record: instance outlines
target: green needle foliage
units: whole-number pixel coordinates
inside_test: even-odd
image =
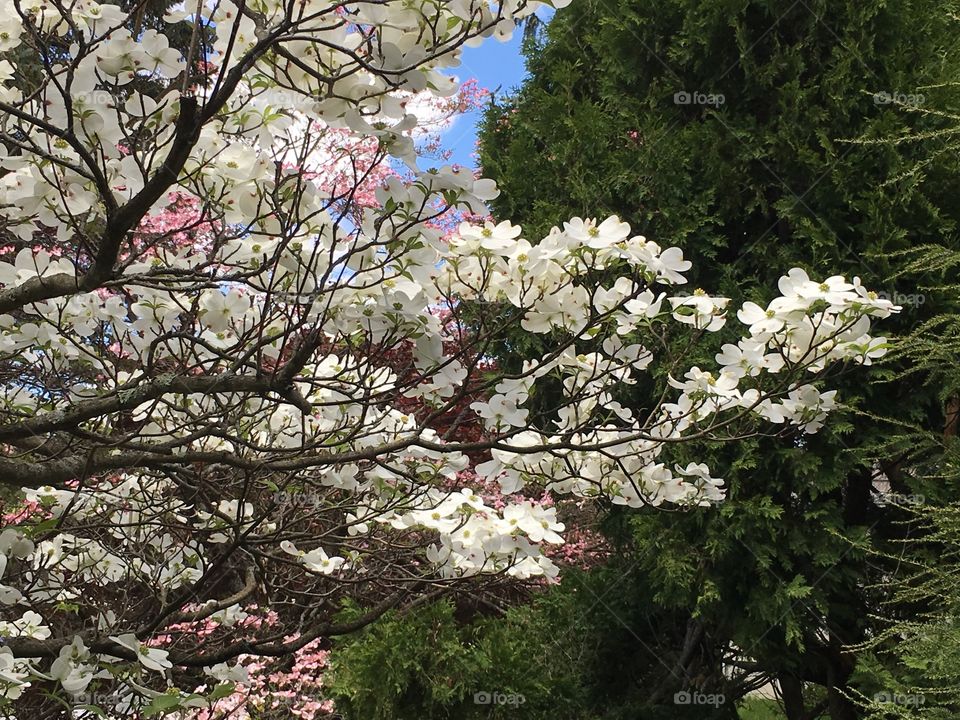
[[[813,1],[767,0],[582,0],[559,12],[543,33],[526,43],[530,79],[512,96],[495,100],[487,116],[480,144],[484,174],[497,180],[503,192],[493,205],[496,217],[523,224],[531,238],[567,216],[618,214],[660,245],[679,245],[694,262],[696,284],[740,300],[766,301],[764,294],[789,267],[801,266],[816,276],[842,273],[888,291],[905,309],[885,330],[904,336],[919,327],[933,332],[953,313],[951,289],[933,286],[929,261],[916,262],[915,249],[935,242],[949,252],[958,251],[958,154],[949,150],[955,128],[951,118],[960,73],[955,4],[922,0]],[[755,438],[733,446],[696,448],[689,459],[706,460],[728,483],[728,501],[720,508],[684,513],[626,513],[612,509],[613,524],[653,602],[607,625],[607,643],[644,644],[665,661],[659,669],[633,666],[616,676],[621,684],[642,689],[623,700],[633,713],[661,707],[676,691],[696,687],[739,698],[762,680],[776,680],[783,690],[786,715],[798,719],[825,713],[835,720],[859,717],[851,695],[856,657],[850,649],[881,631],[876,612],[891,600],[889,581],[898,567],[874,554],[904,537],[907,509],[882,500],[883,493],[920,494],[934,502],[958,498],[957,488],[913,472],[913,428],[942,431],[956,387],[936,382],[932,364],[907,371],[915,359],[904,353],[870,373],[871,383],[835,378],[848,411],[815,437]],[[500,356],[508,364],[543,350],[504,343]],[[930,357],[945,359],[955,338],[938,331]],[[709,355],[689,358],[689,364],[712,365]],[[643,407],[642,389],[630,399]]]
[[[960,713],[960,502],[940,504],[916,497],[904,521],[904,539],[888,552],[874,551],[877,561],[888,566],[895,562],[899,569],[891,583],[889,598],[878,610],[878,632],[856,648],[859,658],[857,699],[864,703],[869,718],[920,718],[928,720],[946,720]],[[906,267],[923,267],[940,280],[925,289],[950,293],[955,301],[897,345],[895,352],[908,368],[901,376],[901,382],[913,382],[920,376],[935,389],[948,410],[944,427],[907,427],[890,441],[901,446],[909,459],[904,471],[933,485],[955,489],[960,481],[960,443],[957,439],[960,404],[956,401],[960,390],[960,301],[956,281],[960,264],[960,253],[942,246],[921,246],[903,255]]]
[[[482,131],[482,169],[502,187],[494,215],[521,224],[532,238],[566,217],[618,214],[661,245],[679,245],[694,262],[693,286],[759,303],[778,276],[796,264],[816,275],[843,273],[888,291],[905,309],[885,326],[901,340],[868,382],[835,378],[848,409],[814,437],[753,438],[733,446],[699,446],[675,461],[704,460],[729,483],[727,503],[687,512],[636,512],[610,507],[602,529],[617,550],[609,563],[589,571],[572,571],[533,603],[484,620],[442,604],[395,617],[337,645],[330,690],[346,718],[658,719],[957,717],[960,681],[960,469],[955,440],[960,403],[960,322],[956,270],[960,265],[957,82],[960,78],[956,3],[925,0],[808,1],[772,0],[579,0],[525,39],[530,78],[514,95],[493,102]],[[507,366],[542,353],[545,346],[508,339],[497,352]],[[520,693],[525,701],[519,706],[478,706],[474,692]],[[718,706],[678,706],[673,697],[683,691],[724,694]],[[783,695],[779,710],[749,693],[772,680]],[[643,387],[620,399],[643,407]],[[709,103],[676,102],[682,91]],[[688,364],[712,365],[712,351]]]
[[[883,631],[857,649],[859,654],[857,699],[865,705],[865,716],[872,718],[921,718],[925,720],[946,720],[955,718],[960,710],[960,567],[960,505],[919,508],[913,522],[914,530],[920,537],[907,542],[901,560],[905,567],[904,577],[897,581]],[[956,456],[951,462],[956,467]]]
[[[513,718],[568,720],[582,719],[584,706],[579,672],[568,664],[556,663],[556,654],[568,651],[583,639],[584,619],[574,616],[575,607],[564,599],[558,604],[548,595],[531,607],[515,607],[504,617],[466,622],[452,603],[444,600],[405,616],[392,612],[357,635],[342,638],[335,644],[331,669],[324,679],[337,710],[348,720],[391,720]],[[548,643],[552,633],[557,639],[546,654],[536,643]]]

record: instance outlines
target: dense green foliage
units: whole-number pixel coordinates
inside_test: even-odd
[[[437,602],[405,617],[393,612],[358,635],[342,638],[333,650],[334,662],[326,681],[338,711],[351,720],[413,720],[439,718],[555,718],[559,720],[580,718],[584,706],[579,671],[570,664],[556,662],[556,655],[583,638],[584,623],[566,597],[550,595],[531,606],[516,607],[503,618],[463,622],[450,602]],[[545,654],[541,651],[553,634],[558,642]],[[494,705],[493,694],[501,695],[503,702]]]
[[[960,568],[960,505],[953,504],[943,507],[929,507],[918,513],[915,529],[923,531],[923,540],[913,539],[907,545],[903,561],[910,574],[895,584],[894,602],[901,611],[899,618],[893,616],[882,632],[859,648],[858,691],[870,718],[922,718],[928,720],[948,720],[956,717],[960,706],[960,583],[958,572]],[[913,609],[909,615],[901,613],[904,607]]]
[[[481,165],[502,187],[493,214],[523,225],[533,238],[566,217],[618,214],[660,245],[679,245],[694,262],[696,284],[739,300],[765,301],[764,291],[792,265],[820,274],[858,275],[869,285],[886,289],[905,309],[886,329],[900,338],[888,360],[873,369],[868,383],[837,378],[847,410],[812,438],[752,438],[735,446],[693,448],[729,485],[726,504],[690,512],[635,512],[609,507],[603,530],[617,549],[610,564],[586,572],[566,571],[561,585],[499,617],[468,617],[445,604],[391,620],[341,644],[331,689],[346,717],[553,718],[748,718],[752,720],[879,717],[953,718],[960,712],[960,503],[957,424],[960,407],[960,288],[954,279],[960,264],[960,156],[957,145],[960,68],[956,3],[925,0],[806,1],[772,0],[578,0],[525,42],[530,78],[515,94],[493,102],[482,130]],[[476,705],[472,694],[485,690],[523,695],[525,703],[511,707]],[[685,691],[724,694],[719,707],[677,705],[673,694]],[[498,359],[508,365],[543,352],[538,345],[506,342]],[[782,690],[781,707],[747,694],[771,680]],[[676,103],[675,93],[723,97],[723,104]],[[643,387],[622,398],[643,407]],[[710,365],[710,354],[688,362]]]
[[[514,606],[503,615],[468,621],[449,603],[441,602],[406,616],[392,614],[357,635],[340,639],[333,652],[334,664],[325,681],[339,711],[349,720],[418,720],[422,718],[512,718],[516,720],[583,720],[587,718],[665,720],[697,720],[745,718],[751,720],[780,720],[783,716],[769,703],[756,698],[738,710],[733,703],[705,706],[664,704],[636,712],[650,688],[642,683],[624,681],[637,675],[655,676],[662,660],[638,638],[658,629],[648,625],[654,614],[650,588],[642,587],[627,562],[615,562],[589,574],[571,569],[560,586],[540,594],[531,604]],[[483,703],[483,693],[514,699],[513,704]],[[615,612],[624,631],[619,637],[608,632]]]
[[[880,631],[858,647],[858,689],[871,718],[923,718],[929,720],[956,718],[960,708],[960,504],[956,502],[944,505],[921,502],[915,505],[904,522],[908,532],[890,556],[900,565],[888,602],[879,608]],[[923,267],[936,280],[927,289],[947,292],[955,301],[897,345],[896,351],[909,369],[899,380],[910,383],[921,376],[938,391],[947,409],[947,422],[943,429],[918,426],[905,428],[895,440],[910,448],[907,472],[945,487],[956,488],[960,478],[960,442],[956,439],[960,408],[957,400],[960,383],[960,297],[957,283],[960,253],[941,246],[921,246],[903,255],[906,267]]]
[[[558,13],[539,40],[528,42],[530,78],[515,96],[493,104],[482,136],[482,168],[502,189],[493,214],[527,226],[530,237],[568,216],[618,214],[661,245],[680,245],[699,271],[695,283],[735,298],[763,301],[762,289],[795,264],[816,273],[857,275],[906,301],[903,314],[888,330],[902,334],[949,311],[950,290],[932,289],[926,264],[911,264],[903,253],[931,241],[956,251],[959,177],[957,153],[943,151],[952,120],[928,109],[953,107],[959,60],[952,4],[916,1],[819,2],[696,0],[605,2],[583,0]],[[870,384],[840,380],[846,419],[801,444],[792,438],[754,439],[733,447],[696,449],[729,483],[729,501],[719,509],[680,514],[631,514],[621,519],[638,586],[651,588],[655,608],[647,607],[647,593],[633,595],[633,608],[608,616],[604,643],[646,647],[663,663],[651,669],[635,663],[610,676],[641,691],[623,701],[625,713],[662,705],[673,692],[689,687],[720,689],[736,699],[762,678],[779,681],[790,719],[825,710],[835,720],[858,716],[848,697],[856,658],[849,649],[881,629],[875,617],[888,600],[887,582],[897,567],[876,554],[903,536],[906,510],[878,499],[885,489],[935,502],[957,497],[957,490],[910,471],[922,454],[911,436],[915,428],[941,432],[950,391],[932,382],[930,367],[903,379],[909,358],[873,371]],[[724,98],[723,105],[676,104],[676,92]],[[636,611],[648,627],[638,632],[621,618]],[[540,349],[506,346],[504,356],[534,354]],[[724,672],[739,653],[746,658],[736,673]]]

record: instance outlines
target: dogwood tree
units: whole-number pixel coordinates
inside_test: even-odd
[[[885,352],[885,340],[869,335],[871,321],[897,309],[851,279],[812,280],[799,268],[783,276],[778,300],[727,312],[731,300],[681,288],[689,264],[680,251],[634,235],[620,219],[572,219],[531,243],[509,222],[463,223],[449,238],[432,221],[450,209],[481,215],[497,188],[461,168],[419,168],[413,135],[417,94],[453,95],[459,48],[489,36],[506,37],[537,2],[348,2],[265,0],[189,4],[165,18],[193,38],[185,49],[171,48],[162,32],[125,30],[123,10],[108,4],[0,0],[0,233],[20,251],[0,268],[0,483],[18,500],[0,537],[0,696],[24,718],[45,702],[69,708],[92,698],[121,716],[208,708],[248,676],[237,658],[290,656],[461,584],[557,575],[540,546],[564,541],[554,507],[527,499],[531,489],[626,505],[699,505],[723,500],[723,481],[705,464],[672,462],[675,445],[768,432],[817,432],[837,401],[822,379],[837,364],[868,363]],[[375,203],[359,197],[374,162],[330,178],[329,129],[406,164],[411,178],[379,177]],[[553,351],[510,375],[499,371],[486,350],[515,326],[550,338]],[[745,327],[742,341],[724,347],[712,368],[691,367],[669,350],[682,335],[692,343],[723,326],[731,314]],[[632,410],[616,400],[624,387],[642,379],[663,387],[656,406]],[[498,483],[507,501],[494,504],[458,480],[468,468],[478,484]],[[557,406],[535,414],[525,404],[544,384],[559,389]],[[160,221],[173,207],[190,209],[186,228]],[[365,608],[345,621],[336,613],[349,598]],[[36,85],[20,69],[25,59],[44,70]],[[457,429],[480,420],[483,432],[467,439]]]

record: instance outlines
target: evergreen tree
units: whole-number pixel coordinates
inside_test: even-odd
[[[858,673],[859,697],[866,704],[869,718],[922,718],[926,720],[948,720],[960,711],[960,503],[931,503],[921,496],[911,497],[903,541],[884,557],[877,550],[878,561],[891,560],[902,568],[892,582],[892,598],[877,611],[882,629],[859,647]],[[954,299],[893,349],[907,369],[897,380],[912,383],[919,377],[937,393],[947,409],[943,427],[907,426],[889,442],[900,446],[907,460],[902,471],[912,476],[928,478],[928,483],[955,488],[960,480],[960,443],[958,439],[960,376],[956,361],[960,354],[960,288],[957,271],[960,266],[960,252],[936,244],[917,247],[900,255],[905,273],[922,269],[934,281],[920,289],[926,292],[938,292]],[[946,145],[956,150],[956,143],[948,132]]]
[[[680,245],[701,273],[697,279],[734,297],[765,301],[760,289],[794,265],[815,272],[835,267],[906,301],[896,330],[902,333],[943,313],[948,292],[930,291],[919,301],[927,267],[907,265],[901,253],[930,241],[957,250],[958,159],[943,143],[949,117],[912,108],[951,108],[959,75],[954,3],[907,0],[848,2],[768,0],[632,0],[618,3],[582,0],[559,12],[542,35],[526,43],[530,78],[514,96],[493,103],[483,129],[481,156],[484,174],[497,180],[502,190],[493,212],[539,234],[560,216],[615,213],[660,245]],[[883,493],[922,494],[930,500],[956,497],[956,491],[912,473],[904,426],[942,428],[954,400],[933,387],[922,373],[899,381],[901,369],[891,365],[873,384],[844,383],[840,395],[849,408],[848,422],[802,442],[790,436],[746,442],[735,450],[714,448],[712,464],[729,482],[728,503],[716,509],[680,514],[633,513],[612,519],[633,547],[631,572],[652,589],[656,607],[610,619],[607,642],[658,658],[658,663],[617,666],[617,687],[638,689],[623,700],[632,708],[654,708],[684,689],[725,690],[733,699],[761,680],[778,681],[790,720],[827,712],[835,720],[859,716],[849,695],[856,658],[849,648],[877,632],[872,615],[889,596],[883,581],[893,572],[869,552],[902,535],[904,510],[882,499]],[[503,362],[516,362],[540,348],[502,346]],[[889,142],[905,136],[927,142]],[[631,399],[643,407],[642,388]]]

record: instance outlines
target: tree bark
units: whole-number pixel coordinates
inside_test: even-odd
[[[803,692],[803,683],[797,676],[782,674],[777,678],[787,720],[806,720]]]

